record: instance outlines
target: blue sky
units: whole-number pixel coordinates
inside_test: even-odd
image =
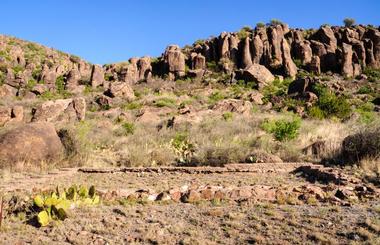
[[[353,17],[358,23],[380,25],[380,0],[346,0],[342,1],[332,0],[319,0],[309,1],[301,0],[289,1],[264,0],[260,1],[250,0],[237,1],[225,0],[208,1],[204,0],[181,1],[167,0],[137,0],[133,1],[111,0],[41,0],[37,1],[21,0],[1,0],[0,33],[14,36],[39,43],[80,56],[94,63],[102,64],[126,60],[131,57],[147,55],[156,56],[160,55],[168,44],[178,44],[182,46],[192,43],[196,40],[218,34],[223,31],[235,31],[246,25],[254,26],[258,22],[266,22],[274,18],[279,19],[287,23],[292,27],[301,27],[305,28],[318,27],[322,24],[329,23],[335,25],[341,24],[344,17]]]

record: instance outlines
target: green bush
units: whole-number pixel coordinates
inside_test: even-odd
[[[283,22],[277,19],[271,19],[270,21],[270,25],[275,26],[284,24],[283,23]]]
[[[320,111],[315,108],[311,111],[315,114],[313,115],[318,115],[317,118],[322,118],[321,112],[323,114],[323,118],[327,118],[336,117],[342,119],[348,118],[351,114],[351,107],[347,99],[343,96],[337,96],[331,91],[327,88],[319,84],[313,86],[313,91],[317,94],[319,99],[314,107],[318,107]],[[318,111],[318,114],[315,113]]]
[[[64,77],[62,76],[58,76],[55,83],[56,87],[56,90],[58,94],[62,94],[64,92],[65,86],[64,81]]]
[[[363,104],[357,107],[356,112],[359,113],[360,117],[360,122],[365,123],[363,124],[368,124],[372,123],[375,119],[376,118],[376,114],[374,111],[374,104],[367,102],[368,103],[363,103]]]
[[[27,82],[26,87],[26,88],[30,90],[34,88],[34,87],[37,83],[37,81],[33,79],[31,79]]]
[[[357,93],[360,94],[369,94],[373,92],[373,89],[369,86],[365,85],[365,86],[360,87]]]
[[[273,96],[282,96],[287,95],[287,92],[289,85],[293,80],[292,78],[286,78],[282,80],[276,78],[272,83],[268,85],[263,88],[263,93],[264,99],[263,97],[264,102],[266,102],[270,101]]]
[[[363,72],[368,78],[368,81],[373,82],[380,81],[380,69],[370,68],[371,67],[366,67]]]
[[[215,103],[226,98],[226,96],[222,93],[219,91],[215,91],[209,96],[209,100],[211,104]]]
[[[265,23],[261,22],[259,22],[256,24],[256,28],[262,28],[266,26]]]
[[[281,120],[265,120],[261,125],[262,128],[267,132],[273,134],[276,140],[281,141],[285,141],[295,139],[298,135],[298,131],[301,125],[301,119],[298,117],[296,117],[291,120],[279,119]]]
[[[323,111],[317,106],[311,106],[313,107],[309,108],[308,113],[311,118],[319,119],[321,120],[325,118],[325,114],[324,111]]]

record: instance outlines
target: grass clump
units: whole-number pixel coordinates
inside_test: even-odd
[[[121,125],[125,133],[125,135],[127,135],[134,134],[135,130],[135,128],[136,128],[134,124],[129,122],[126,122]]]
[[[267,132],[273,134],[276,140],[281,141],[286,141],[294,139],[298,136],[299,132],[299,129],[301,125],[301,120],[299,117],[295,117],[291,120],[280,119],[278,120],[265,120],[261,125],[262,128]]]
[[[369,83],[370,82],[373,82],[380,81],[380,69],[370,68],[372,67],[366,67],[363,72],[368,78]]]
[[[221,92],[219,91],[215,91],[209,96],[209,100],[210,104],[214,104],[226,98],[226,96]]]
[[[367,102],[368,103],[363,103],[363,104],[357,107],[356,112],[359,113],[360,117],[360,122],[364,123],[365,124],[369,124],[375,121],[376,117],[376,112],[375,114],[374,109],[375,107],[373,103]]]
[[[153,102],[153,105],[157,107],[171,107],[169,108],[175,107],[176,103],[176,101],[174,99],[165,97],[161,97],[163,98],[159,98]]]

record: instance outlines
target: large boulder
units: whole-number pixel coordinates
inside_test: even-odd
[[[25,163],[35,163],[58,160],[63,156],[64,148],[59,138],[53,125],[49,123],[31,123],[13,129],[2,135],[0,135],[0,167],[5,167],[6,165],[12,165],[20,162]]]
[[[135,97],[134,92],[130,85],[128,83],[122,82],[112,82],[109,87],[109,88],[105,93],[107,96],[125,99],[130,101],[134,99]]]
[[[259,87],[261,87],[273,81],[275,78],[272,74],[265,66],[258,64],[253,64],[242,72],[242,79],[248,82],[251,81],[257,82]]]
[[[84,120],[86,111],[86,102],[84,98],[76,98],[72,99],[63,99],[52,101],[48,101],[32,109],[33,116],[32,119],[33,122],[38,122],[42,121],[44,122],[67,121],[79,121]]]
[[[185,75],[185,56],[182,52],[179,46],[175,45],[171,45],[166,48],[164,55],[164,61],[166,65],[166,69],[169,74],[172,74],[176,76],[176,77],[180,77]]]

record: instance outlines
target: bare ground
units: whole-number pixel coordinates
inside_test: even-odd
[[[57,222],[47,227],[38,228],[28,223],[23,213],[7,213],[4,218],[0,234],[0,244],[7,244],[157,244],[317,244],[380,244],[380,202],[377,194],[370,198],[361,198],[353,202],[309,201],[297,201],[290,204],[286,201],[261,199],[257,197],[216,200],[200,200],[191,203],[168,201],[157,201],[151,202],[127,199],[119,197],[108,198],[105,194],[102,202],[99,206],[78,208],[71,211],[69,217],[64,222]],[[100,193],[121,193],[127,190],[148,190],[151,194],[185,186],[217,186],[225,188],[239,188],[263,186],[280,189],[287,189],[305,185],[311,188],[329,189],[333,196],[333,191],[343,185],[370,186],[378,191],[376,186],[363,182],[357,183],[357,179],[345,180],[345,170],[336,170],[342,182],[334,182],[332,178],[317,182],[293,171],[301,166],[309,166],[309,164],[256,164],[242,166],[234,165],[224,168],[143,168],[132,168],[110,169],[100,171],[71,169],[64,169],[44,174],[22,173],[4,175],[0,180],[0,191],[6,199],[11,196],[28,197],[47,189],[75,184],[95,185]],[[317,169],[325,169],[319,165]]]

